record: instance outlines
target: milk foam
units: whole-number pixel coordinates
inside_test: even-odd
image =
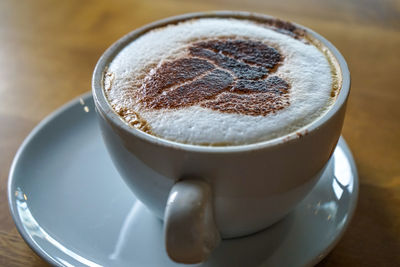
[[[104,83],[106,95],[111,105],[117,113],[128,110],[133,115],[125,120],[132,125],[137,125],[135,121],[139,118],[141,123],[146,122],[146,128],[151,134],[166,139],[183,143],[196,144],[222,144],[237,145],[246,144],[269,140],[298,130],[315,120],[326,112],[335,100],[331,96],[334,80],[332,76],[332,67],[327,58],[317,47],[302,40],[298,40],[290,36],[273,30],[261,24],[246,20],[219,18],[205,18],[182,22],[176,25],[171,25],[148,32],[128,45],[113,59],[108,68]],[[137,98],[137,93],[149,71],[166,61],[180,58],[187,55],[187,45],[197,40],[207,40],[231,36],[263,42],[278,49],[285,59],[274,74],[290,83],[290,105],[283,109],[265,116],[255,116],[232,113],[224,113],[197,105],[176,109],[163,109],[157,110],[143,107]]]

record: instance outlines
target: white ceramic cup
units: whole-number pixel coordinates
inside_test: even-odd
[[[102,55],[95,68],[92,84],[93,95],[105,143],[116,167],[123,178],[138,199],[142,202],[156,215],[164,220],[164,228],[167,252],[170,257],[177,262],[194,263],[205,260],[221,238],[237,237],[253,233],[269,226],[282,218],[296,206],[311,190],[318,180],[323,169],[335,148],[341,132],[345,113],[345,108],[350,88],[350,75],[345,60],[333,45],[321,36],[306,28],[299,26],[323,43],[337,59],[342,73],[342,87],[335,103],[327,113],[300,131],[268,141],[247,145],[216,147],[191,145],[174,142],[152,136],[129,126],[113,111],[105,96],[102,83],[105,69],[122,48],[149,30],[165,25],[189,19],[207,17],[228,17],[267,20],[271,17],[254,13],[225,11],[189,14],[166,19],[143,27],[128,34],[115,43]]]

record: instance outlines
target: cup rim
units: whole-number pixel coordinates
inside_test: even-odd
[[[153,22],[130,32],[111,45],[103,54],[98,61],[95,67],[92,78],[92,92],[97,111],[101,113],[103,118],[125,132],[133,135],[143,141],[170,148],[175,149],[193,152],[224,153],[251,151],[257,150],[269,147],[273,147],[297,140],[304,134],[309,134],[328,122],[341,108],[346,103],[350,90],[350,73],[346,62],[344,58],[335,46],[322,36],[307,27],[291,22],[295,26],[304,30],[324,45],[330,51],[337,61],[342,75],[342,84],[335,102],[325,114],[298,130],[282,136],[268,140],[249,144],[220,146],[212,146],[188,144],[172,141],[151,135],[129,126],[112,108],[105,96],[102,83],[103,83],[104,71],[119,52],[127,45],[140,36],[155,28],[164,26],[168,24],[175,24],[190,19],[214,17],[264,20],[279,19],[275,17],[264,14],[240,11],[211,11],[205,12],[189,13],[171,17]]]

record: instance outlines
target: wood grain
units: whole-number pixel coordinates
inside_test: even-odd
[[[16,229],[10,232],[6,232],[0,231],[0,249],[1,253],[0,258],[0,266],[7,266],[11,267],[16,266],[47,266],[47,264],[34,253],[31,250],[22,240]]]
[[[27,1],[2,0],[0,4],[0,98],[0,266],[46,266],[45,262],[30,250],[16,231],[8,209],[6,194],[6,184],[11,161],[24,138],[38,122],[62,104],[89,90],[93,68],[98,58],[107,47],[124,34],[144,24],[173,15],[196,11],[217,10],[246,10],[269,14],[300,23],[319,32],[337,46],[348,62],[352,77],[352,88],[343,133],[356,159],[360,177],[360,197],[355,217],[343,238],[332,252],[318,266],[400,266],[400,88],[399,83],[400,57],[400,2],[392,0],[375,1],[371,0],[335,1],[299,0],[269,1],[261,0],[213,0],[191,1],[176,0],[130,1],[126,0],[108,1],[53,1],[47,0]]]

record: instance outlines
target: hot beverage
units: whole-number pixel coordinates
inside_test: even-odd
[[[104,75],[104,90],[108,100],[114,111],[129,125],[154,136],[177,142],[198,145],[241,145],[265,141],[297,131],[321,117],[333,105],[341,84],[340,71],[334,58],[328,49],[304,30],[290,23],[274,19],[262,21],[230,18],[198,18],[156,28],[143,34],[123,48],[110,63]]]
[[[104,140],[111,157],[125,182],[140,201],[164,222],[164,237],[167,254],[175,261],[183,263],[198,263],[206,260],[222,238],[240,237],[254,233],[277,222],[292,210],[312,189],[323,173],[340,137],[350,85],[350,75],[345,60],[335,47],[321,36],[308,29],[264,15],[244,12],[217,11],[203,13],[187,14],[152,23],[129,33],[116,42],[105,52],[96,65],[92,82],[93,96]]]

